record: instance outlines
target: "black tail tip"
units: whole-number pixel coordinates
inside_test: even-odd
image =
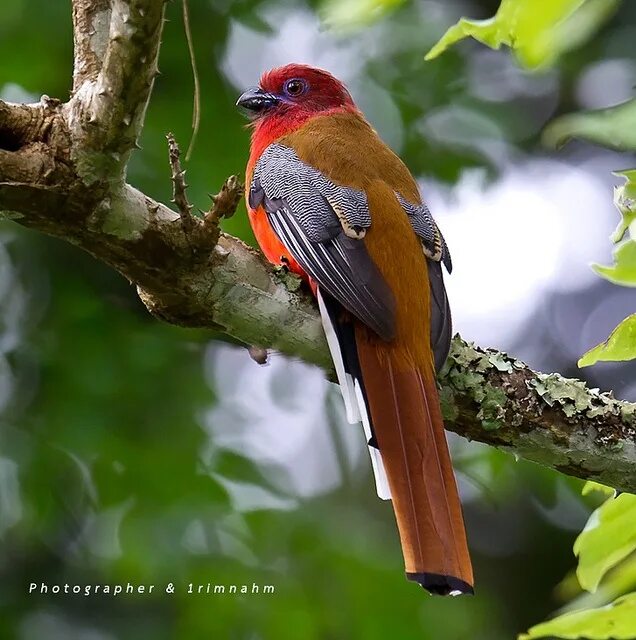
[[[410,580],[418,583],[432,594],[445,596],[474,595],[474,590],[472,586],[463,580],[451,576],[429,573],[406,573],[406,577]]]

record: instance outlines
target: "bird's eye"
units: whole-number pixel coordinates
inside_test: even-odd
[[[285,93],[291,97],[296,97],[301,95],[307,90],[307,85],[305,81],[296,77],[285,82],[284,87]]]

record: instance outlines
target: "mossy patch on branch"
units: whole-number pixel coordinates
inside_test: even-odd
[[[476,417],[482,427],[489,431],[507,427],[517,428],[522,426],[540,423],[548,430],[563,435],[578,424],[582,430],[593,426],[598,432],[597,440],[614,444],[622,438],[636,435],[636,406],[617,401],[610,393],[602,393],[579,380],[566,378],[558,374],[545,374],[533,372],[523,362],[509,357],[506,353],[488,349],[484,350],[455,336],[452,342],[449,357],[440,374],[440,379],[445,386],[442,392],[445,419],[455,421],[461,413],[462,397],[477,405]],[[561,414],[560,419],[555,415],[554,410]]]
[[[466,395],[479,406],[477,417],[484,429],[489,430],[498,429],[505,425],[506,407],[508,399],[504,389],[489,382],[489,373],[495,372],[511,373],[513,369],[513,362],[505,353],[493,351],[482,352],[473,345],[462,341],[459,336],[455,336],[448,359],[440,375],[442,379],[448,380],[450,387],[444,387],[442,394],[442,403],[445,418],[452,421],[460,414],[454,403],[454,390]]]

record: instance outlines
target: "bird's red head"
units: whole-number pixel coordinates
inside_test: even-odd
[[[295,119],[304,115],[312,115],[336,109],[356,109],[351,96],[343,84],[328,72],[305,65],[290,64],[285,66],[273,69],[263,74],[258,87],[249,89],[239,98],[237,104],[254,120],[265,118],[286,116]]]
[[[263,74],[258,87],[248,89],[240,97],[237,104],[254,123],[253,146],[259,148],[296,129],[312,117],[337,112],[358,112],[353,99],[343,84],[328,72],[305,65],[291,64],[273,69]]]

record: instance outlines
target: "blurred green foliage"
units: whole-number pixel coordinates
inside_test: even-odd
[[[73,248],[2,222],[0,266],[1,346],[0,483],[0,636],[1,640],[226,638],[234,640],[282,639],[500,639],[513,637],[562,603],[552,592],[553,585],[573,566],[572,537],[590,505],[578,497],[579,483],[489,449],[458,445],[457,466],[469,496],[466,507],[478,581],[475,599],[430,599],[403,578],[401,556],[390,508],[375,498],[367,465],[353,466],[340,448],[342,483],[333,491],[302,496],[278,480],[286,472],[222,447],[215,440],[217,426],[246,431],[251,423],[240,411],[219,417],[212,411],[221,401],[219,381],[208,373],[221,336],[164,326],[147,316],[129,283]],[[454,50],[427,66],[425,52],[465,3],[357,2],[332,5],[334,24],[364,27],[333,38],[336,52],[359,41],[370,51],[362,66],[366,85],[377,87],[366,110],[394,123],[395,145],[414,172],[450,182],[472,166],[498,170],[490,142],[521,152],[535,153],[546,114],[571,108],[573,83],[585,66],[607,57],[633,55],[633,36],[623,28],[636,20],[636,12],[625,5],[585,48],[567,52],[610,18],[608,13],[573,30],[564,43],[549,40],[563,57],[558,79],[559,101],[546,112],[537,96],[519,91],[499,100],[471,90],[476,62],[472,56]],[[233,105],[241,87],[231,86],[223,71],[227,45],[238,28],[249,31],[242,48],[253,48],[255,83],[258,71],[259,38],[275,37],[286,13],[307,21],[326,7],[323,2],[190,0],[193,34],[202,86],[202,120],[198,143],[188,167],[191,200],[201,207],[229,174],[242,173],[250,136]],[[70,91],[72,44],[69,4],[44,0],[5,0],[0,15],[0,96],[27,101],[44,93],[64,99]],[[157,82],[141,144],[130,166],[129,181],[165,203],[171,194],[164,133],[171,129],[183,143],[189,139],[193,88],[179,4],[170,2]],[[31,582],[55,584],[155,583],[153,595],[89,596],[28,593]],[[187,594],[188,584],[275,584],[274,595]],[[230,487],[256,489],[279,505],[239,508]],[[225,230],[253,243],[244,210],[224,224]],[[273,382],[270,410],[294,401],[288,392],[292,380]],[[229,383],[239,398],[250,395],[239,372]],[[634,586],[626,575],[608,597],[615,598]],[[336,443],[350,427],[330,416]],[[471,3],[476,14],[491,15],[492,1]],[[545,42],[534,60],[547,55]],[[387,18],[369,27],[377,15]],[[176,593],[164,592],[170,582]]]
[[[348,29],[371,23],[383,17],[389,12],[403,4],[406,0],[325,0],[320,11],[322,19],[329,27],[337,29]]]
[[[589,366],[600,361],[624,361],[636,358],[636,314],[632,314],[622,321],[610,335],[605,342],[601,343],[584,354],[580,359],[578,363],[579,367]]]
[[[613,253],[614,264],[610,266],[593,265],[593,269],[602,277],[615,284],[632,287],[636,287],[636,170],[632,169],[615,173],[625,179],[625,183],[615,188],[614,202],[621,216],[621,220],[611,239],[617,246]],[[588,366],[600,361],[622,361],[636,359],[636,313],[624,319],[612,332],[605,342],[601,343],[584,354],[579,361],[579,367]],[[633,122],[625,122],[633,129],[636,125],[636,112],[632,113]],[[636,149],[636,140],[629,143],[632,148]],[[633,100],[629,105],[636,104]],[[626,235],[630,236],[624,240]]]
[[[627,494],[609,497],[591,516],[586,526],[575,542],[574,549],[579,559],[577,578],[582,588],[594,593],[610,570],[614,569],[609,578],[612,588],[601,596],[599,603],[605,606],[595,606],[590,602],[577,602],[582,608],[567,612],[551,620],[534,626],[527,633],[519,635],[519,640],[528,640],[532,638],[555,637],[568,639],[585,638],[591,640],[632,640],[636,631],[636,592],[620,596],[614,600],[611,596],[623,593],[633,586],[636,581],[635,566],[633,553],[636,549],[636,533],[633,525],[636,519],[636,496]],[[584,492],[589,491],[590,487],[586,485]]]
[[[636,220],[636,169],[616,172],[616,175],[624,178],[625,183],[615,188],[615,204],[621,215],[621,220],[614,233],[611,238],[615,244],[621,241],[630,227]],[[636,226],[634,231],[631,235],[636,236]]]
[[[463,18],[449,29],[427,54],[428,61],[436,58],[455,43],[467,37],[472,37],[496,50],[503,44],[511,47],[520,63],[528,68],[537,69],[552,65],[564,52],[588,39],[617,10],[618,2],[603,0],[547,0],[539,2],[535,0],[502,0],[496,15],[492,19],[475,21]],[[545,144],[557,147],[574,137],[590,140],[609,148],[621,150],[636,150],[636,99],[609,108],[561,116],[547,126],[543,134]],[[636,333],[633,328],[634,320],[631,316],[618,326],[606,341],[584,354],[579,361],[579,367],[589,366],[600,360],[628,360],[636,357]],[[636,287],[636,236],[620,245],[614,253],[615,265],[611,267],[594,266],[598,274],[616,284]],[[621,240],[636,215],[636,187],[634,181],[636,169],[619,172],[627,182],[616,190],[615,202],[622,219],[619,229],[611,239],[616,243]]]
[[[588,11],[588,16],[595,16],[595,20],[584,19],[589,28],[581,29],[581,20],[574,32],[588,34],[616,7],[609,3],[580,0],[562,0],[558,2],[535,2],[523,0],[503,0],[496,15],[492,20],[478,22],[462,19],[448,31],[427,55],[427,59],[433,59],[458,40],[470,36],[493,48],[505,44],[513,48],[518,60],[527,67],[536,68],[553,63],[561,52],[568,49],[565,24],[582,11]],[[594,592],[607,572],[636,551],[636,496],[624,494],[610,498],[591,515],[585,528],[574,543],[574,552],[578,557],[577,578],[582,588]],[[620,597],[603,607],[570,612],[533,627],[525,634],[520,635],[519,640],[552,636],[569,639],[586,638],[591,640],[632,639],[636,636],[636,592]],[[556,146],[573,137],[584,138],[614,149],[636,149],[636,99],[614,107],[560,117],[546,128],[543,137],[547,143]],[[588,351],[579,361],[579,367],[587,366],[601,360],[626,360],[636,358],[636,314],[628,317],[613,331],[607,341]],[[594,266],[598,274],[612,282],[636,287],[636,236],[620,244],[614,252],[615,264],[611,267]],[[611,239],[616,243],[621,242],[633,223],[635,195],[633,180],[636,170],[620,172],[627,182],[615,191],[615,202],[622,219]],[[587,494],[591,486],[586,485],[583,490]]]
[[[560,638],[570,639],[585,638],[592,640],[632,640],[634,636],[634,620],[636,616],[636,593],[622,597],[605,607],[566,614],[552,621],[537,625],[519,637],[519,640],[526,640],[556,636]]]
[[[545,142],[550,145],[559,146],[574,137],[585,139],[613,149],[636,151],[636,98],[619,105],[605,109],[565,115],[557,119],[546,128],[543,137]],[[636,215],[636,169],[614,172],[624,179],[624,183],[615,188],[614,203],[622,219],[611,239],[617,246],[614,252],[614,265],[610,266],[593,265],[594,270],[602,277],[615,284],[626,286],[636,286],[636,228],[632,228]],[[580,366],[588,366],[599,360],[623,360],[636,358],[636,334],[633,330],[633,320],[629,318],[619,325],[606,342],[589,351],[581,358]]]
[[[574,551],[579,559],[577,570],[577,577],[581,586],[588,591],[594,592],[605,574],[613,567],[630,555],[636,548],[636,529],[632,526],[636,520],[636,496],[624,493],[616,497],[611,497],[600,507],[591,516],[587,526],[577,539],[574,546]]]
[[[630,239],[618,245],[613,253],[614,259],[614,265],[608,267],[599,265],[593,265],[594,270],[600,275],[611,282],[626,286],[636,286],[636,240]]]
[[[636,150],[636,98],[619,105],[605,109],[565,115],[557,119],[546,128],[544,134],[544,140],[548,145],[557,147],[562,145],[573,137],[583,138],[610,148],[621,150]]]
[[[520,63],[529,68],[539,68],[551,65],[563,53],[587,40],[615,11],[618,5],[618,0],[503,0],[495,16],[487,20],[472,20],[464,18],[450,28],[427,54],[427,59],[434,59],[455,43],[467,37],[472,37],[497,50],[502,44],[511,47]]]

